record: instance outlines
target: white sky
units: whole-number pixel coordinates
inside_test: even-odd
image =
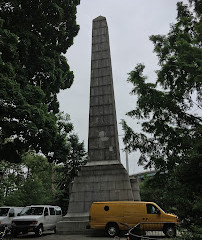
[[[60,104],[60,110],[70,115],[75,128],[75,132],[79,135],[80,141],[84,141],[86,150],[88,142],[88,122],[89,108],[90,86],[91,43],[92,33],[92,20],[101,15],[106,17],[108,23],[110,43],[113,76],[117,118],[117,122],[120,123],[121,119],[125,119],[134,129],[140,129],[136,120],[132,120],[124,115],[135,107],[136,96],[132,96],[128,93],[132,90],[132,85],[127,82],[128,73],[133,70],[137,63],[144,63],[146,66],[145,73],[148,77],[148,81],[155,81],[155,75],[154,71],[158,69],[158,60],[156,56],[153,52],[153,45],[148,36],[159,34],[167,34],[170,28],[170,24],[174,23],[177,15],[176,6],[177,0],[81,0],[81,4],[77,7],[77,22],[80,26],[80,30],[77,36],[74,40],[74,45],[68,49],[66,56],[71,69],[74,73],[75,79],[71,88],[60,92],[58,97]],[[137,165],[139,153],[133,153],[129,155],[129,173],[131,174],[143,171],[142,167]],[[120,150],[122,163],[125,167],[125,153]],[[120,124],[118,124],[118,129],[119,135],[124,134]],[[119,140],[120,148],[123,149],[122,137],[120,135]],[[188,2],[185,0],[182,2]]]

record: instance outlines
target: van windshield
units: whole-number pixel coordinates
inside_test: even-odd
[[[7,216],[8,213],[10,208],[0,208],[0,216]]]
[[[164,213],[166,212],[160,207],[156,204],[160,210]]]
[[[25,207],[21,212],[20,214],[21,216],[28,215],[42,215],[43,213],[44,207]]]

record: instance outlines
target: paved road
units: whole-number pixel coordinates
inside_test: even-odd
[[[20,235],[16,238],[13,240],[113,240],[113,238],[108,237],[104,234],[99,235],[84,235],[86,234],[80,235],[60,235],[52,233],[46,232],[48,233],[44,232],[42,237],[37,237],[33,234],[31,233],[23,235]],[[119,239],[124,240],[126,239],[126,237],[122,237]]]
[[[44,232],[42,237],[36,237],[34,233],[24,234],[26,235],[20,235],[16,238],[13,240],[114,240],[114,239],[107,236],[106,235],[104,232],[102,233],[90,235],[84,235],[86,234],[80,235],[61,235],[55,234],[51,232]],[[159,240],[169,240],[163,236],[154,236]],[[126,240],[126,238],[124,235],[120,237],[120,240]],[[171,240],[173,239],[168,239]]]

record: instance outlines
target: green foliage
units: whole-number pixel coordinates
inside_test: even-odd
[[[69,138],[70,134],[72,134],[73,129],[73,125],[70,121],[70,116],[67,114],[61,113],[60,111],[60,113],[56,115],[57,119],[56,125],[57,129],[57,134],[53,142],[52,141],[52,146],[51,150],[52,150],[51,154],[48,155],[48,158],[50,162],[54,161],[54,163],[59,163],[64,161],[68,158],[70,149]]]
[[[52,202],[51,184],[50,171],[50,165],[46,158],[32,153],[24,155],[22,164],[17,164],[6,162],[1,162],[1,167],[4,173],[2,182],[1,183],[0,191],[4,194],[0,195],[4,197],[1,200],[3,205],[21,206],[25,206],[31,204],[47,204]]]
[[[52,148],[53,152],[46,158],[33,152],[28,153],[23,155],[21,164],[12,163],[3,161],[0,164],[0,170],[4,173],[2,181],[0,181],[0,204],[3,205],[23,206],[31,204],[53,204],[61,206],[64,213],[67,211],[72,182],[82,165],[86,164],[86,154],[83,142],[79,142],[79,139],[77,135],[73,133],[73,126],[70,120],[70,116],[67,114],[59,113],[57,116],[57,123],[56,127],[58,132],[57,136],[58,140],[54,142],[54,148]]]
[[[138,96],[136,108],[126,114],[141,121],[142,133],[135,133],[124,120],[122,124],[125,134],[124,141],[130,151],[140,150],[141,154],[139,162],[147,168],[154,167],[158,173],[155,179],[146,183],[143,194],[149,201],[149,195],[152,191],[152,186],[156,187],[151,196],[155,198],[160,194],[158,201],[168,208],[176,209],[179,216],[185,225],[190,226],[192,223],[200,226],[201,222],[202,208],[201,198],[202,194],[201,162],[202,156],[202,119],[201,114],[202,104],[202,89],[201,85],[202,81],[202,34],[202,5],[197,1],[190,1],[193,5],[189,7],[180,2],[177,5],[178,14],[176,24],[172,25],[169,33],[165,36],[158,35],[150,37],[154,44],[154,52],[158,55],[160,70],[157,71],[157,81],[154,83],[149,83],[143,74],[144,68],[144,64],[138,64],[134,70],[129,75],[128,81],[132,83],[134,87],[131,93]]]
[[[167,179],[166,179],[160,175],[156,176],[155,178],[150,176],[149,178],[145,173],[144,179],[141,183],[140,181],[140,190],[141,200],[144,201],[151,201],[156,203],[164,210],[170,212],[170,206],[172,206],[172,204],[167,204],[168,198],[165,198],[166,195],[167,197],[167,193],[165,189],[165,184],[167,181]]]
[[[56,174],[56,183],[57,187],[56,204],[62,207],[63,213],[66,213],[68,208],[69,199],[71,191],[72,183],[75,176],[77,176],[79,170],[80,170],[82,166],[86,164],[86,153],[84,149],[84,144],[83,142],[79,142],[78,136],[74,134],[72,134],[71,136],[70,134],[68,141],[70,149],[69,154],[66,160],[55,168]]]
[[[71,1],[67,0],[61,1],[56,0],[50,1],[26,1],[17,0],[6,1],[4,0],[0,2],[0,70],[0,129],[0,161],[4,160],[12,162],[20,162],[22,154],[32,148],[37,152],[41,152],[48,157],[57,142],[58,146],[61,139],[58,135],[58,130],[56,125],[57,119],[55,115],[59,112],[59,104],[57,99],[57,95],[61,89],[65,89],[70,87],[73,81],[73,75],[65,58],[62,54],[73,44],[73,39],[78,33],[79,27],[76,23],[76,7],[80,1]],[[49,160],[54,161],[50,157]]]

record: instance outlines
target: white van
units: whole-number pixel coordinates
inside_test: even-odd
[[[23,208],[24,207],[19,207],[3,206],[5,207],[0,207],[0,230],[4,230],[3,229],[5,225],[7,226],[10,226],[14,217],[15,217],[20,213]]]
[[[27,206],[21,211],[20,216],[13,218],[12,225],[13,232],[14,236],[16,236],[20,233],[24,233],[33,232],[38,236],[42,235],[44,230],[54,230],[55,233],[56,231],[56,223],[61,220],[62,216],[62,212],[60,207],[56,206],[44,205],[30,205],[32,206]]]

